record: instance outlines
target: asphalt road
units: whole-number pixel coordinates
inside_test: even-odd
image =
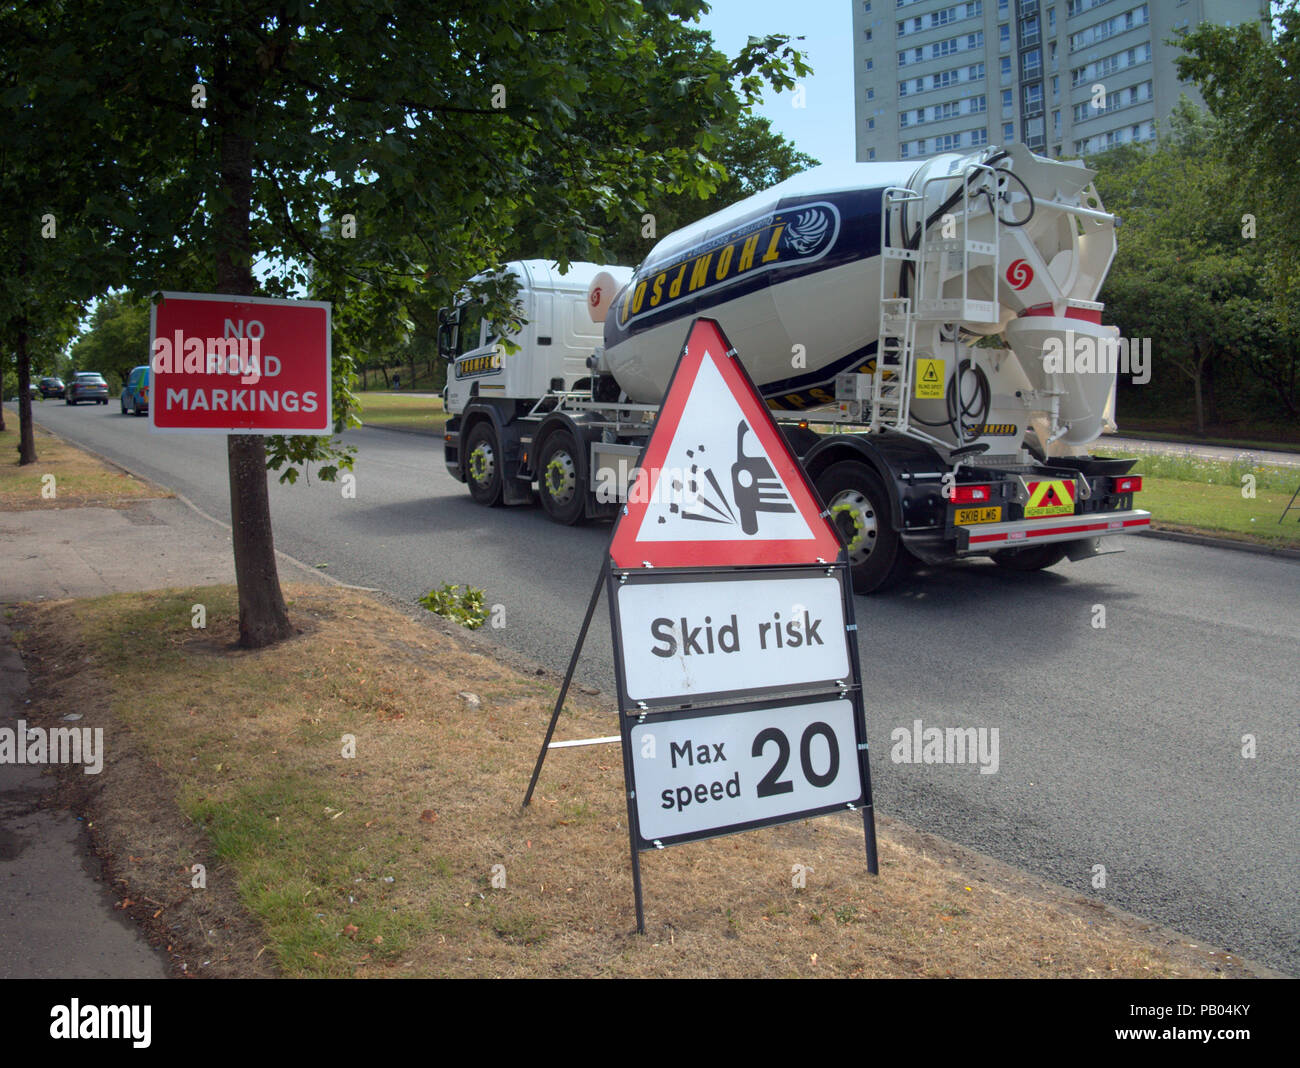
[[[856,600],[876,803],[885,813],[1280,970],[1300,974],[1300,729],[1300,596],[1300,565],[1284,559],[1134,536],[1113,539],[1126,552],[1026,576],[1004,572],[985,560],[922,573],[900,591]],[[444,470],[439,439],[371,428],[347,435],[358,448],[355,500],[326,482],[271,488],[277,548],[342,580],[412,599],[445,582],[473,584],[504,609],[505,626],[486,635],[561,672],[565,667],[609,537],[608,525],[560,529],[535,508],[483,510]],[[68,408],[50,402],[36,408],[39,422],[183,494],[212,515],[229,517],[224,437],[150,434],[145,420],[119,416],[116,406]],[[895,763],[892,734],[922,725],[999,728],[998,772],[983,775],[976,766]],[[607,610],[602,604],[579,671],[580,682],[614,691]],[[1094,627],[1098,605],[1105,608],[1105,628]],[[1255,756],[1242,754],[1252,735]]]

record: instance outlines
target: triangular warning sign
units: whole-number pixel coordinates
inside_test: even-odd
[[[611,560],[617,568],[781,565],[836,561],[842,547],[834,529],[823,516],[815,494],[790,451],[760,395],[715,320],[697,319],[692,325],[641,461],[639,475],[628,491],[628,502],[615,524],[610,547]]]
[[[937,383],[939,380],[934,361],[925,361],[925,370],[922,376],[922,381],[928,383]]]

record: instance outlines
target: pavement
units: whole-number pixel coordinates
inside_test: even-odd
[[[168,974],[166,960],[114,906],[113,898],[81,818],[59,807],[54,798],[55,776],[50,767],[0,762],[0,978],[163,978]],[[149,589],[235,582],[230,532],[181,499],[141,500],[121,509],[94,507],[0,513],[0,604],[87,597]],[[9,729],[34,710],[27,673],[0,609],[0,729]],[[282,579],[302,565],[282,566]]]
[[[1107,435],[1099,439],[1095,444],[1100,447],[1128,451],[1140,454],[1154,454],[1231,463],[1241,461],[1277,466],[1300,468],[1300,453],[1251,448],[1241,448],[1193,443],[1131,438]]]

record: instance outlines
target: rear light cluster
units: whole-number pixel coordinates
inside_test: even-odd
[[[1113,479],[1113,492],[1117,494],[1126,494],[1136,492],[1142,490],[1142,476],[1124,476]]]
[[[992,500],[992,487],[988,485],[955,485],[952,490],[952,502],[956,504],[985,504]]]

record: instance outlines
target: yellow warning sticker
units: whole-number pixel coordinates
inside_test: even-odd
[[[916,363],[915,390],[915,399],[942,399],[944,395],[944,360],[935,358],[917,358]]]
[[[1027,483],[1031,493],[1024,509],[1025,518],[1065,515],[1072,515],[1075,509],[1074,500],[1074,484],[1072,480],[1047,480]]]

